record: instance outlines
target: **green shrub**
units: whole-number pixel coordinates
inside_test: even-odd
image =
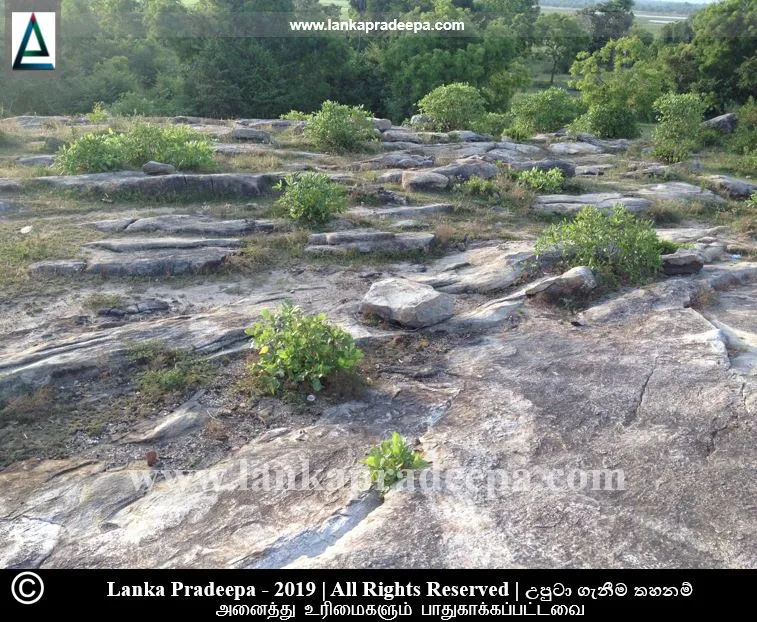
[[[280,115],[280,119],[284,120],[301,121],[308,121],[311,116],[306,113],[295,110],[291,110],[288,112]]]
[[[701,124],[705,108],[705,105],[697,94],[688,93],[679,95],[675,94],[667,94],[657,99],[654,103],[654,107],[658,114],[658,124],[653,134],[654,156],[666,162],[678,162],[686,159],[697,146],[700,140]]]
[[[488,112],[477,121],[473,122],[470,128],[474,131],[484,134],[488,134],[497,137],[501,137],[508,125],[509,119],[508,115],[501,113]]]
[[[591,105],[586,115],[589,132],[603,138],[634,138],[639,136],[639,128],[634,114],[627,106],[614,102]]]
[[[383,497],[395,483],[405,478],[409,470],[421,470],[430,464],[422,458],[420,453],[409,448],[406,442],[399,433],[393,431],[391,439],[382,441],[377,445],[370,449],[368,456],[361,462],[370,468],[370,479],[375,484],[379,494]]]
[[[262,313],[263,321],[256,323],[245,331],[252,339],[251,347],[257,351],[257,359],[248,366],[248,370],[264,391],[274,394],[287,380],[297,383],[310,382],[314,391],[322,390],[322,381],[337,371],[352,371],[362,358],[362,353],[355,345],[354,339],[344,330],[328,324],[325,314],[308,315],[287,300],[276,315],[267,310]]]
[[[122,116],[158,116],[164,112],[156,101],[144,95],[133,92],[122,93],[117,100],[108,107],[109,112],[113,115]]]
[[[433,119],[433,128],[440,131],[461,130],[469,130],[484,118],[486,104],[483,96],[476,87],[463,83],[453,83],[438,87],[427,94],[416,104],[423,115]]]
[[[176,125],[163,127],[147,123],[137,123],[130,127],[128,131],[118,134],[110,130],[103,133],[89,133],[75,140],[67,147],[61,149],[56,157],[55,166],[60,172],[68,174],[101,172],[116,170],[128,167],[140,167],[148,161],[153,160],[171,164],[180,169],[210,168],[214,165],[213,150],[205,136],[184,125]]]
[[[324,173],[305,172],[286,175],[284,180],[278,183],[275,188],[283,191],[283,195],[278,199],[278,204],[285,208],[288,218],[309,225],[318,225],[329,221],[333,215],[345,211],[347,207],[346,192],[342,186],[334,182]]]
[[[111,131],[104,133],[93,133],[87,134],[73,141],[70,145],[59,150],[55,158],[55,166],[58,171],[65,174],[92,173],[118,170],[124,167],[125,163],[124,152],[124,146],[119,136]]]
[[[510,113],[514,121],[514,128],[522,134],[531,135],[538,132],[553,131],[560,129],[578,117],[581,111],[581,104],[563,89],[553,87],[536,93],[521,93],[514,98]]]
[[[757,163],[757,101],[752,97],[737,111],[738,121],[736,128],[732,135],[725,141],[728,149],[734,153],[752,158]],[[757,171],[757,165],[754,167]]]
[[[557,192],[562,189],[565,179],[563,172],[558,168],[553,168],[546,172],[534,167],[535,168],[518,173],[517,177],[520,182],[532,190],[552,193]]]
[[[366,142],[378,140],[378,132],[374,129],[371,119],[372,115],[362,106],[353,107],[326,100],[318,111],[307,117],[308,123],[304,131],[306,137],[318,148],[328,152],[341,153],[360,150],[364,147]]]
[[[585,207],[576,215],[575,219],[550,226],[536,241],[536,255],[550,254],[556,251],[560,254],[559,264],[564,268],[586,265],[613,285],[620,281],[632,283],[643,282],[661,271],[661,244],[650,221],[637,218],[620,204],[605,212],[593,207]]]
[[[456,186],[456,189],[470,196],[488,198],[495,196],[498,192],[496,184],[491,180],[486,180],[479,177],[473,176],[458,186]]]

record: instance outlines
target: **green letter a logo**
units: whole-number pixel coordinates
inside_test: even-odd
[[[50,70],[54,69],[53,63],[22,63],[22,59],[26,57],[50,57],[49,53],[37,21],[36,15],[33,12],[14,61],[13,70],[23,69]],[[40,49],[38,50],[27,50],[30,38],[33,32]]]

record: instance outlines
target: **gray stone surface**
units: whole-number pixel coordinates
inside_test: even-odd
[[[373,284],[361,302],[360,309],[361,313],[376,315],[384,319],[412,328],[423,328],[437,324],[451,317],[454,313],[454,297],[440,292],[429,286],[398,278],[388,278]]]
[[[723,134],[729,134],[734,131],[738,123],[738,117],[736,113],[728,113],[707,120],[702,123],[702,126],[709,129],[713,129]]]
[[[560,275],[543,279],[527,287],[524,292],[526,296],[545,300],[551,302],[559,302],[562,298],[579,297],[584,296],[596,288],[597,284],[591,269],[585,266],[579,266],[571,269]]]
[[[451,140],[462,142],[490,142],[493,137],[487,134],[482,134],[467,130],[457,130],[455,131],[451,131],[447,134]]]
[[[576,169],[575,165],[568,161],[555,159],[543,159],[541,160],[530,160],[519,162],[515,162],[510,165],[511,170],[519,172],[535,168],[544,172],[547,172],[554,168],[560,169],[566,177],[573,177],[576,173]]]
[[[496,165],[478,157],[473,156],[442,167],[431,169],[432,173],[442,175],[455,182],[463,182],[473,177],[485,179],[489,179],[496,176],[499,171]]]
[[[404,189],[410,191],[426,191],[443,190],[449,185],[450,181],[448,177],[439,173],[427,171],[405,171],[402,175],[401,182]]]
[[[603,153],[603,149],[590,143],[584,142],[562,142],[558,143],[552,143],[546,149],[554,155],[569,156]]]
[[[637,197],[631,197],[618,193],[609,192],[607,193],[592,193],[580,195],[540,195],[536,199],[532,209],[539,212],[566,215],[571,215],[577,213],[586,206],[592,206],[601,209],[610,209],[617,205],[622,205],[631,212],[642,213],[652,205],[650,200]]]
[[[381,137],[384,142],[397,142],[419,144],[422,142],[421,138],[416,134],[412,132],[400,130],[389,130],[384,132],[383,132]]]
[[[53,165],[56,157],[49,155],[36,155],[34,156],[29,156],[18,158],[16,161],[19,165],[27,167],[49,167]]]
[[[356,252],[364,253],[375,252],[385,252],[415,250],[428,250],[435,240],[434,233],[403,233],[383,232],[372,229],[353,229],[346,231],[339,231],[327,233],[317,233],[310,236],[305,251],[312,254]]]
[[[745,199],[750,197],[753,193],[757,192],[757,183],[724,175],[709,176],[708,181],[711,187],[731,199]]]
[[[128,237],[124,238],[99,240],[85,244],[84,248],[94,248],[106,250],[118,253],[167,249],[197,249],[209,247],[236,248],[243,246],[243,240],[231,238],[175,238],[137,237]]]
[[[692,184],[684,182],[666,182],[666,183],[644,186],[632,192],[632,194],[655,201],[699,200],[707,202],[722,202],[723,198],[719,197],[709,190],[701,188]]]
[[[432,204],[415,206],[410,205],[406,206],[380,209],[362,208],[358,208],[350,210],[349,214],[358,217],[402,218],[416,218],[441,215],[451,213],[454,209],[454,205],[447,203]]]
[[[29,267],[29,272],[33,274],[61,276],[68,276],[77,274],[83,272],[86,267],[86,262],[75,260],[49,260],[32,263]]]
[[[148,175],[167,175],[176,173],[176,168],[173,164],[168,164],[152,161],[145,163],[142,167],[142,171]]]
[[[128,234],[138,233],[157,232],[175,234],[225,236],[243,235],[255,232],[272,232],[274,228],[272,221],[247,219],[221,220],[203,216],[171,214],[159,216],[140,218],[133,221],[123,229]]]
[[[698,273],[702,268],[704,264],[703,258],[699,253],[684,250],[680,250],[674,253],[661,256],[663,264],[663,270],[665,274],[669,276],[678,275],[689,275]]]
[[[359,170],[382,169],[404,169],[428,167],[435,165],[433,157],[420,155],[416,155],[399,152],[386,154],[369,160],[357,163],[352,168]]]
[[[228,248],[204,247],[202,248],[151,250],[113,253],[105,251],[93,252],[87,260],[86,272],[101,275],[105,277],[167,277],[199,272],[214,269],[220,266],[233,251]]]
[[[231,138],[235,140],[247,141],[259,143],[269,144],[273,142],[273,138],[270,133],[262,130],[246,127],[232,129]]]

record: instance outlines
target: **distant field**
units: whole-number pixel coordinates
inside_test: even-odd
[[[674,14],[655,14],[641,11],[635,13],[635,23],[655,34],[659,33],[665,24],[685,20],[687,16]],[[560,12],[575,13],[578,9],[565,7],[561,7],[541,6],[541,11],[545,13]]]

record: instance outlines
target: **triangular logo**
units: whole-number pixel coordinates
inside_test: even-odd
[[[35,13],[32,13],[27,26],[16,55],[13,65],[14,70],[24,69],[49,70],[55,69],[53,62],[43,63],[23,63],[23,58],[36,57],[51,58],[45,40],[43,36]],[[39,50],[29,50],[28,47],[32,34],[34,34]]]

